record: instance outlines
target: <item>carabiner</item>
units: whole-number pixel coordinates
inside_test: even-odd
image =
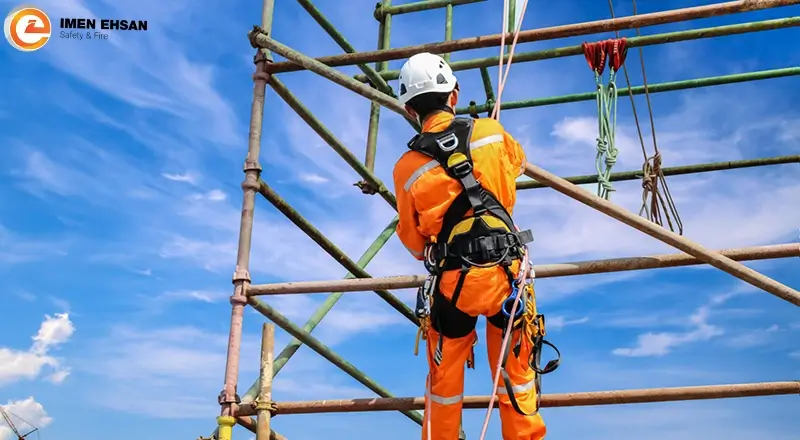
[[[506,319],[511,319],[511,311],[514,305],[514,302],[518,300],[519,293],[519,289],[515,283],[512,287],[511,295],[502,303],[501,310]],[[525,306],[524,301],[519,301],[514,316],[515,321],[523,315],[525,311]]]

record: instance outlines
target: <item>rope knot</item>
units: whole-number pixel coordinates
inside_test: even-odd
[[[609,169],[615,165],[617,161],[618,154],[618,150],[614,149],[615,150],[610,150],[606,153],[605,162],[606,165]]]

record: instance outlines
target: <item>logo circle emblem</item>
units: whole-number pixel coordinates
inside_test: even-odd
[[[51,21],[45,12],[38,8],[26,6],[16,8],[9,13],[4,22],[4,34],[11,46],[18,50],[25,52],[31,52],[40,49],[51,39],[52,27]]]

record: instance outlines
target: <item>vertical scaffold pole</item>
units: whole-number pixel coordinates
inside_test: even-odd
[[[274,345],[275,325],[270,323],[264,323],[262,330],[261,354],[260,371],[260,387],[258,396],[255,402],[257,409],[257,417],[256,440],[270,440],[270,426],[272,406],[272,383],[273,375]]]
[[[448,41],[452,40],[452,30],[453,10],[453,6],[450,2],[446,5],[445,32],[444,41]],[[442,57],[449,63],[450,61],[450,53],[445,53]]]
[[[248,151],[244,167],[245,178],[242,184],[243,198],[236,266],[233,278],[234,290],[230,300],[232,306],[231,321],[226,361],[224,386],[219,398],[222,413],[218,419],[218,440],[231,440],[232,428],[235,423],[234,407],[240,400],[237,394],[237,387],[244,309],[247,303],[245,292],[250,283],[249,266],[256,193],[258,189],[261,170],[259,159],[266,87],[266,63],[271,61],[271,55],[265,50],[258,50],[254,60],[256,66],[251,113]],[[274,0],[264,0],[262,10],[262,27],[267,33],[271,33],[274,10]]]
[[[380,116],[380,112],[381,108],[379,104],[371,101],[370,107],[365,160],[365,165],[370,171],[374,171],[375,158],[377,146]],[[390,48],[391,14],[382,12],[391,5],[391,0],[383,0],[376,5],[376,9],[382,13],[376,14],[379,21],[378,36],[378,42],[377,46],[378,50]],[[366,181],[362,181],[357,184],[365,194],[374,194],[375,190]],[[388,69],[388,62],[375,62],[375,69],[379,73]]]

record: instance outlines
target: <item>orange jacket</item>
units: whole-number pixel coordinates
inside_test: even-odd
[[[462,190],[461,184],[448,176],[443,168],[434,159],[415,151],[407,151],[396,163],[393,174],[399,219],[397,230],[398,237],[413,256],[422,261],[424,247],[427,241],[438,234],[441,228],[444,215],[451,203]],[[495,119],[476,119],[474,123],[470,144],[475,176],[484,187],[495,195],[498,200],[512,216],[516,197],[515,179],[522,173],[526,159],[524,151],[516,140]],[[493,298],[508,291],[507,277],[501,267],[473,268],[468,274],[458,307],[469,314],[483,314],[498,310],[503,298]],[[438,132],[446,129],[454,116],[443,111],[428,119],[422,127],[423,132]],[[442,292],[447,297],[451,296],[457,277],[457,271],[449,271],[442,276],[440,283]],[[484,295],[488,303],[475,298],[480,304],[468,305],[468,290],[488,289],[499,295]],[[518,262],[511,268],[516,273]]]

